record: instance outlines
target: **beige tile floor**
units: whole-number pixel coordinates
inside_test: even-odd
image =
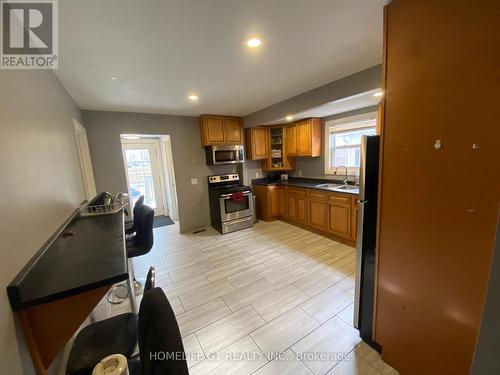
[[[177,224],[155,229],[155,246],[148,255],[134,259],[136,276],[145,275],[150,265],[155,265],[157,273],[157,286],[163,288],[176,314],[183,339],[191,374],[259,374],[398,374],[395,370],[383,362],[377,352],[362,342],[352,325],[354,289],[355,249],[332,240],[280,221],[270,223],[259,222],[252,228],[222,236],[211,228],[202,233],[180,235]],[[111,307],[103,305],[98,306],[112,315],[128,310],[125,304]]]

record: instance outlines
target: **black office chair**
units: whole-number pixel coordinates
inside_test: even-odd
[[[140,360],[129,360],[129,371],[131,375],[164,375],[168,374],[183,375],[189,375],[186,357],[180,332],[174,312],[165,294],[161,288],[155,288],[145,293],[140,306],[138,327],[139,345],[139,355]]]
[[[154,218],[154,210],[150,207],[146,205],[142,205],[140,208],[140,212],[138,216],[138,225],[136,233],[132,241],[127,242],[126,246],[127,250],[127,257],[131,258],[144,255],[148,253],[152,249],[154,242],[153,230]]]
[[[129,268],[133,277],[134,283],[134,293],[137,295],[142,293],[142,284],[136,279],[133,264],[132,258],[147,254],[152,249],[154,242],[153,230],[154,216],[154,210],[150,207],[146,205],[141,206],[139,227],[133,240],[126,242],[127,257],[129,258]]]
[[[144,195],[141,195],[138,199],[134,205],[133,212],[133,220],[125,223],[125,233],[127,234],[131,234],[136,233],[138,229],[140,224],[140,210],[144,203]]]
[[[85,327],[77,334],[70,352],[66,369],[67,375],[91,375],[96,364],[106,357],[112,354],[121,354],[129,358],[134,355],[138,339],[138,317],[133,313],[124,313],[89,325]],[[155,267],[150,267],[145,285],[145,293],[151,291],[155,286]]]

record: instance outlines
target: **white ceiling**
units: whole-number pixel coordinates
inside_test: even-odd
[[[382,9],[387,0],[113,0],[60,0],[60,50],[59,69],[56,73],[63,84],[82,109],[194,115],[209,113],[245,115],[311,89],[377,64],[381,62],[382,46]],[[260,37],[263,45],[257,49],[249,49],[244,42],[251,37]],[[200,96],[197,103],[190,103],[186,98],[191,92]]]

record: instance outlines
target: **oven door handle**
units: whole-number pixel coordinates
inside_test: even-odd
[[[220,198],[225,199],[227,199],[231,197],[233,193],[229,193],[231,194],[224,194],[220,195]],[[251,195],[252,191],[244,191],[243,194],[245,196]]]

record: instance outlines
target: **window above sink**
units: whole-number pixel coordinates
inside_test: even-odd
[[[325,135],[324,139],[325,145],[325,174],[336,174],[337,168],[342,167],[347,168],[348,175],[358,175],[360,163],[360,144],[362,135],[376,135],[377,112],[371,112],[365,114],[327,121],[325,124]]]

